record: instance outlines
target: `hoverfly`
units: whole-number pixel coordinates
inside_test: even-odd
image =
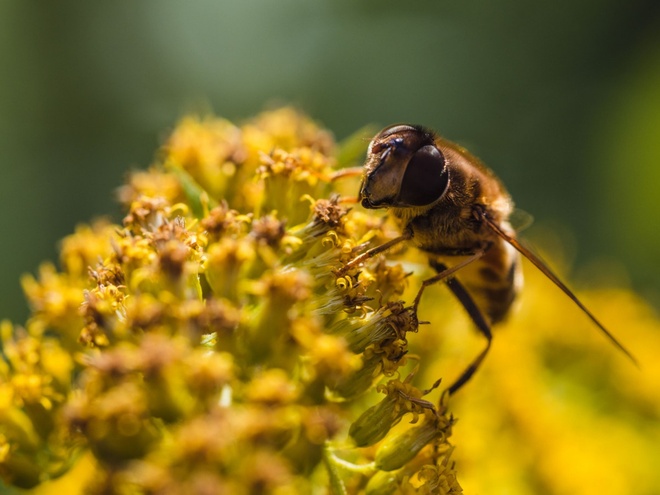
[[[503,320],[522,286],[520,255],[525,256],[578,306],[618,349],[635,362],[634,357],[596,318],[577,298],[569,288],[532,252],[518,241],[509,220],[514,207],[511,198],[498,178],[479,160],[461,147],[422,127],[402,124],[387,127],[375,136],[369,145],[358,200],[363,207],[370,209],[387,208],[400,223],[401,235],[354,258],[344,269],[354,266],[402,242],[409,241],[426,254],[430,265],[438,274],[424,281],[412,304],[415,316],[423,291],[430,285],[443,280],[462,305],[479,331],[487,340],[487,346],[447,390],[452,395],[471,378],[487,354],[492,342],[491,326]]]

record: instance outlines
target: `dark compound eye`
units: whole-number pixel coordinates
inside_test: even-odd
[[[399,193],[398,203],[414,206],[426,206],[438,200],[444,193],[448,185],[448,175],[443,154],[433,145],[427,145],[420,148],[411,158],[406,168]]]

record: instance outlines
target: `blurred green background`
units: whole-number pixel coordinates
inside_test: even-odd
[[[425,124],[468,147],[501,175],[520,208],[534,215],[536,223],[529,235],[554,225],[567,261],[586,268],[572,275],[578,281],[626,280],[658,305],[658,278],[660,274],[660,210],[655,201],[660,181],[660,3],[656,0],[577,0],[556,2],[437,0],[402,1],[366,0],[307,1],[295,0],[193,1],[158,0],[97,2],[3,0],[0,4],[0,222],[1,315],[21,322],[28,313],[18,283],[20,273],[34,271],[42,259],[55,260],[57,240],[71,232],[76,224],[107,213],[120,218],[112,195],[128,169],[149,165],[162,138],[184,112],[209,109],[237,121],[275,103],[293,103],[333,130],[339,140],[368,123],[383,125],[403,121]]]

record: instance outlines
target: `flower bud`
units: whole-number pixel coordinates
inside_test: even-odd
[[[248,238],[237,240],[230,238],[223,238],[221,241],[209,247],[205,274],[208,282],[216,297],[228,299],[236,303],[239,299],[239,288],[241,283],[242,267],[253,259],[255,255],[253,241]]]
[[[399,493],[399,481],[398,477],[395,473],[384,471],[378,471],[372,476],[367,484],[365,491],[365,495],[393,495]]]
[[[433,419],[429,419],[428,414],[427,417],[421,424],[410,427],[404,431],[388,438],[380,445],[377,451],[375,459],[375,466],[382,471],[392,471],[400,468],[414,458],[425,446],[442,433],[438,428],[438,423]]]

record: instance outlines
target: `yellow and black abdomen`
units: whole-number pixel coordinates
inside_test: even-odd
[[[507,243],[497,240],[487,251],[483,257],[466,266],[458,271],[455,277],[467,291],[483,315],[487,317],[491,324],[498,323],[505,318],[522,286],[522,273],[519,253]],[[457,265],[466,258],[462,256],[436,256],[429,256],[431,266],[437,271],[441,271],[443,266],[450,267]]]

